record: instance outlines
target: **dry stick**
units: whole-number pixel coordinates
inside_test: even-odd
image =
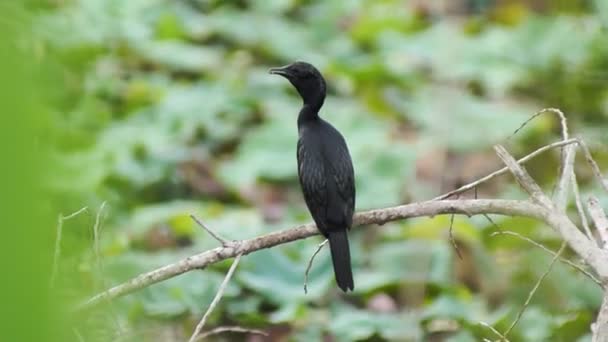
[[[525,170],[514,159],[502,146],[497,145],[495,148],[499,156],[509,168],[520,185],[532,196],[533,200],[541,205],[542,220],[560,234],[565,241],[567,241],[570,246],[587,264],[591,266],[601,279],[608,278],[608,264],[604,262],[608,257],[607,253],[599,248],[582,233],[576,225],[574,225],[565,212],[559,210],[555,210],[555,206]]]
[[[604,342],[608,341],[608,337],[605,329],[608,325],[608,293],[604,293],[604,297],[598,313],[596,321],[591,325],[592,335],[592,342]]]
[[[574,163],[576,152],[575,145],[569,145],[563,149],[560,175],[556,184],[553,202],[559,211],[566,212],[568,201],[568,196],[570,187],[569,185],[573,182],[574,170]]]
[[[192,335],[189,340],[189,342],[194,342],[202,330],[205,324],[207,319],[216,306],[219,302],[226,288],[228,283],[232,276],[241,258],[242,254],[238,254],[232,264],[229,270],[219,288],[209,307],[196,327]]]
[[[492,326],[486,322],[480,321],[479,324],[489,329],[503,341],[508,341],[508,339],[501,333]],[[484,341],[491,341],[487,339],[484,339]]]
[[[304,291],[306,295],[307,293],[307,289],[308,279],[309,273],[313,263],[313,261],[316,256],[321,250],[328,241],[328,239],[326,239],[321,243],[319,244],[316,250],[311,257],[309,261],[305,272],[304,283]]]
[[[564,212],[567,205],[568,186],[569,175],[574,174],[573,169],[575,150],[573,145],[567,145],[565,153],[562,149],[562,166],[556,192],[556,202]],[[560,119],[562,138],[562,142],[566,143],[569,139],[568,127],[566,118],[561,110],[553,108],[546,108],[539,111],[527,120],[508,137],[507,140],[511,139],[514,136],[530,122],[537,117],[542,114],[549,112],[556,114]],[[450,229],[449,227],[450,240],[460,259],[462,258],[459,250],[452,234],[454,215],[452,214],[450,221]],[[500,227],[485,213],[484,217],[500,231]],[[499,172],[505,169],[504,168],[492,174],[498,175]],[[475,185],[475,198],[477,198],[477,188]],[[457,189],[449,194],[451,195],[457,193]],[[523,159],[517,163],[523,162]]]
[[[583,151],[586,160],[592,169],[595,176],[598,180],[603,189],[608,192],[608,179],[603,177],[598,165],[593,158],[591,154],[589,149],[584,141],[577,139],[577,142]]]
[[[605,249],[608,247],[608,219],[601,206],[598,199],[594,196],[590,196],[587,203],[589,213],[602,240],[602,248]]]
[[[567,244],[564,240],[560,248],[551,261],[547,269],[541,276],[538,280],[533,288],[530,292],[523,306],[518,313],[516,318],[511,324],[504,334],[505,339],[508,335],[517,324],[521,318],[531,301],[531,300],[541,284],[549,273],[550,273],[555,263],[560,257],[564,250]]]
[[[562,147],[560,170],[560,174],[555,190],[554,202],[556,203],[559,209],[565,211],[567,204],[568,190],[568,184],[570,181],[570,175],[573,171],[574,153],[574,147],[569,145],[564,149]],[[569,133],[566,116],[564,114],[560,109],[554,108],[544,108],[534,114],[517,129],[512,134],[507,140],[508,140],[514,136],[530,122],[539,116],[546,113],[555,114],[560,120],[562,141],[567,141],[569,138]]]
[[[432,200],[443,200],[448,198],[454,195],[467,191],[476,187],[481,184],[486,182],[496,177],[504,174],[509,172],[509,167],[504,167],[498,170],[497,170],[486,176],[481,178],[478,180],[451,191],[435,198]],[[522,164],[551,149],[568,145],[579,143],[579,139],[570,139],[565,141],[560,141],[544,146],[525,156],[518,160],[517,159],[517,163]]]
[[[453,231],[453,226],[455,214],[452,213],[450,219],[449,231],[449,235],[450,241],[457,254],[457,255],[461,260],[463,259],[460,251],[454,238]]]
[[[593,241],[597,243],[597,241],[591,232],[586,213],[584,209],[580,194],[577,178],[576,174],[573,171],[572,176],[572,183],[573,191],[575,198],[575,202],[578,214],[581,220],[581,224],[589,240]]]
[[[107,286],[104,276],[104,271],[101,259],[100,236],[101,227],[102,219],[102,215],[106,206],[107,202],[103,201],[96,215],[95,222],[93,228],[93,247],[95,258],[95,264],[99,273],[102,288],[108,287]],[[110,305],[110,312],[113,322],[117,329],[117,334],[122,334],[122,328],[118,319],[115,308],[111,300],[108,298],[108,302]]]
[[[318,231],[314,224],[310,223],[290,229],[275,232],[245,240],[239,240],[236,244],[223,247],[218,247],[193,255],[151,271],[139,275],[126,282],[115,286],[90,298],[75,308],[75,310],[83,310],[94,306],[109,298],[116,298],[156,283],[195,269],[199,269],[226,259],[232,258],[239,254],[245,255],[258,250],[267,248],[316,235]],[[465,212],[470,215],[495,214],[510,216],[522,216],[545,221],[544,208],[530,201],[512,200],[498,200],[480,199],[478,200],[453,200],[420,202],[392,207],[373,210],[355,214],[353,221],[353,227],[364,225],[379,224],[416,217],[424,217],[444,214]]]
[[[509,235],[514,236],[526,241],[539,248],[554,256],[558,254],[545,246],[527,237],[516,232],[510,231],[498,231],[489,235],[492,237],[500,235]],[[566,258],[560,257],[558,260],[570,266],[583,274],[589,278],[601,287],[604,288],[604,286],[599,279],[596,278],[593,274],[586,270],[585,270],[583,266],[577,264]]]
[[[215,328],[207,332],[201,334],[194,340],[196,341],[201,340],[210,336],[226,332],[234,332],[252,334],[259,335],[267,337],[269,334],[261,330],[255,329],[249,329],[236,326],[227,326],[225,327],[221,327]]]
[[[94,241],[94,247],[95,261],[99,272],[102,272],[100,252],[99,237],[99,233],[101,222],[101,216],[106,204],[105,200],[101,205],[97,213],[95,222],[93,227]]]
[[[568,140],[569,135],[567,126],[566,117],[563,112],[559,109],[555,108],[544,108],[534,114],[527,120],[508,137],[507,140],[511,139],[515,135],[529,123],[537,117],[545,113],[549,112],[555,114],[559,117],[560,121],[562,136],[562,140]]]
[[[494,148],[497,154],[509,169],[520,185],[532,198],[532,200],[547,208],[551,208],[553,204],[538,185],[526,171],[515,160],[507,151],[505,148],[500,145],[495,145]]]
[[[529,175],[502,146],[496,144],[495,148],[496,152],[509,169],[520,185],[525,191],[529,193],[533,200],[546,208],[549,212],[547,218],[559,215],[565,217],[565,220],[571,223],[565,214],[565,206],[566,196],[565,196],[567,181],[571,179],[571,166],[567,163],[572,163],[573,157],[573,150],[566,151],[563,157],[563,171],[558,183],[556,194],[556,198],[558,202],[554,204],[543,192],[536,182]],[[542,282],[551,270],[554,264],[559,258],[566,247],[568,242],[572,243],[574,248],[578,252],[587,247],[583,245],[583,241],[568,241],[574,235],[567,235],[581,232],[574,226],[573,231],[569,232],[565,229],[559,230],[564,240],[558,252],[554,257],[545,273],[541,276],[532,290],[529,294],[527,299],[517,316],[509,328],[505,331],[504,336],[508,336],[509,333],[516,325],[525,311],[535,293]],[[575,242],[579,245],[574,246]],[[596,265],[599,261],[595,260]]]
[[[201,227],[215,239],[224,247],[229,245],[230,243],[229,241],[225,239],[220,235],[216,233],[212,230],[202,223],[202,221],[198,219],[195,215],[191,214],[190,217]]]
[[[63,222],[72,218],[87,210],[86,206],[67,216],[64,216],[61,214],[58,215],[58,219],[56,231],[55,247],[54,252],[52,268],[50,279],[50,287],[53,288],[57,274],[59,261],[61,252],[61,244],[62,236]]]

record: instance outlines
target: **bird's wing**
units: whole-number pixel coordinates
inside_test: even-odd
[[[328,202],[327,191],[326,166],[320,153],[315,153],[305,146],[300,138],[297,147],[298,173],[303,194],[306,202],[317,225],[323,225],[326,221],[326,217],[322,208],[326,208]],[[323,231],[325,227],[319,227]]]
[[[343,140],[331,148],[326,150],[326,162],[329,167],[327,171],[334,184],[343,206],[342,211],[346,225],[350,228],[355,204],[355,188],[354,171],[351,158],[346,144]]]

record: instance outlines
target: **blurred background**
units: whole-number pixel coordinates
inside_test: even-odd
[[[24,265],[35,291],[44,290],[51,267],[58,214],[67,215],[85,206],[89,209],[64,222],[60,257],[50,302],[34,300],[23,312],[24,323],[33,308],[61,322],[47,327],[59,341],[185,341],[207,308],[232,261],[173,278],[78,315],[54,315],[58,305],[66,307],[133,276],[217,246],[217,242],[191,221],[191,213],[229,240],[250,238],[310,221],[297,180],[295,149],[297,138],[296,120],[301,101],[287,80],[267,74],[268,68],[303,59],[319,67],[330,86],[321,115],[337,127],[348,141],[356,172],[358,211],[430,199],[501,167],[490,146],[501,142],[517,157],[559,139],[559,123],[550,113],[538,117],[507,142],[513,131],[542,107],[558,107],[568,115],[571,134],[585,138],[603,169],[608,171],[608,5],[605,1],[563,0],[328,1],[314,0],[40,0],[0,4],[6,16],[0,22],[4,50],[2,88],[11,118],[30,118],[26,125],[4,125],[3,148],[21,163],[4,170],[6,189],[24,194],[19,202],[11,201],[16,224],[31,213],[26,191],[15,186],[42,179],[38,221],[21,230],[11,228],[8,234],[31,242],[4,251],[6,259],[32,252]],[[245,256],[205,329],[232,324],[266,331],[269,337],[229,333],[213,337],[219,341],[440,341],[463,342],[497,338],[478,322],[483,321],[503,332],[512,322],[534,284],[549,264],[552,256],[518,238],[491,235],[498,228],[482,217],[455,217],[452,228],[463,258],[459,259],[449,240],[450,215],[410,220],[353,230],[350,236],[356,287],[352,296],[340,293],[335,284],[328,248],[319,253],[311,271],[308,295],[303,292],[304,269],[321,238],[315,237]],[[510,336],[511,341],[590,341],[590,325],[602,299],[599,286],[562,263],[555,265]],[[551,229],[528,219],[491,217],[501,229],[518,232],[556,250],[561,241]],[[550,194],[558,169],[559,151],[552,151],[527,164],[529,170]],[[508,175],[461,197],[526,198]],[[608,196],[601,193],[581,155],[576,166],[583,195],[594,191],[608,208]],[[93,230],[97,220],[100,239],[94,245]],[[20,292],[17,282],[9,295]],[[16,143],[27,149],[15,153]]]

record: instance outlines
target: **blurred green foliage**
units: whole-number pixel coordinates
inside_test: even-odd
[[[53,141],[48,159],[59,167],[48,169],[53,199],[50,211],[68,213],[88,205],[89,211],[66,224],[57,297],[70,303],[141,273],[217,245],[188,216],[193,212],[228,239],[245,239],[310,220],[300,195],[295,164],[296,116],[300,101],[287,82],[267,74],[268,67],[305,59],[319,67],[329,81],[329,94],[321,114],[341,130],[348,141],[356,169],[358,209],[375,208],[434,197],[499,166],[489,146],[502,142],[538,108],[559,107],[568,114],[572,131],[588,140],[602,165],[606,165],[608,110],[608,56],[605,6],[602,1],[453,1],[447,9],[432,1],[370,1],[56,0],[29,3],[37,19],[33,32],[37,57],[50,63],[52,103],[43,109],[51,116],[47,133]],[[458,259],[448,239],[449,216],[394,222],[381,228],[357,229],[351,235],[356,291],[346,297],[337,292],[327,250],[318,255],[310,276],[309,294],[302,290],[304,268],[319,239],[308,239],[245,256],[222,301],[210,319],[209,326],[238,325],[268,330],[272,340],[315,341],[331,335],[335,340],[476,341],[494,336],[480,321],[505,331],[532,287],[549,263],[551,257],[511,237],[490,237],[496,228],[483,218],[456,218],[453,228],[464,258]],[[210,302],[230,263],[226,262],[166,281],[115,301],[77,319],[73,326],[85,340],[154,341],[184,340]],[[513,341],[588,341],[589,325],[600,302],[600,289],[590,280],[559,263],[547,279],[511,336]],[[557,121],[548,115],[538,118],[508,143],[517,156],[559,137]],[[526,219],[495,217],[501,227],[527,235],[555,249],[560,241],[550,230]],[[528,169],[547,186],[555,179],[558,152],[531,163]],[[524,196],[507,178],[479,189],[479,196],[508,198]],[[109,204],[102,214],[101,254],[95,254],[90,231],[102,200]],[[581,160],[579,176],[584,191],[594,190],[593,179]],[[33,133],[14,129],[4,145],[9,148]],[[23,105],[26,97],[8,96]],[[9,60],[1,66],[16,73]],[[227,334],[216,339],[244,338]],[[52,219],[40,226],[52,227]]]

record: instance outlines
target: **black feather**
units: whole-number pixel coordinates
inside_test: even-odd
[[[347,232],[351,228],[355,202],[355,192],[354,171],[349,151],[343,136],[330,124],[319,117],[318,113],[325,99],[325,81],[317,69],[308,63],[297,62],[282,68],[271,69],[271,73],[279,74],[287,78],[296,87],[304,102],[298,118],[299,137],[297,151],[298,170],[299,178],[306,204],[319,230],[329,241],[336,280],[340,288],[345,291],[354,289]]]

